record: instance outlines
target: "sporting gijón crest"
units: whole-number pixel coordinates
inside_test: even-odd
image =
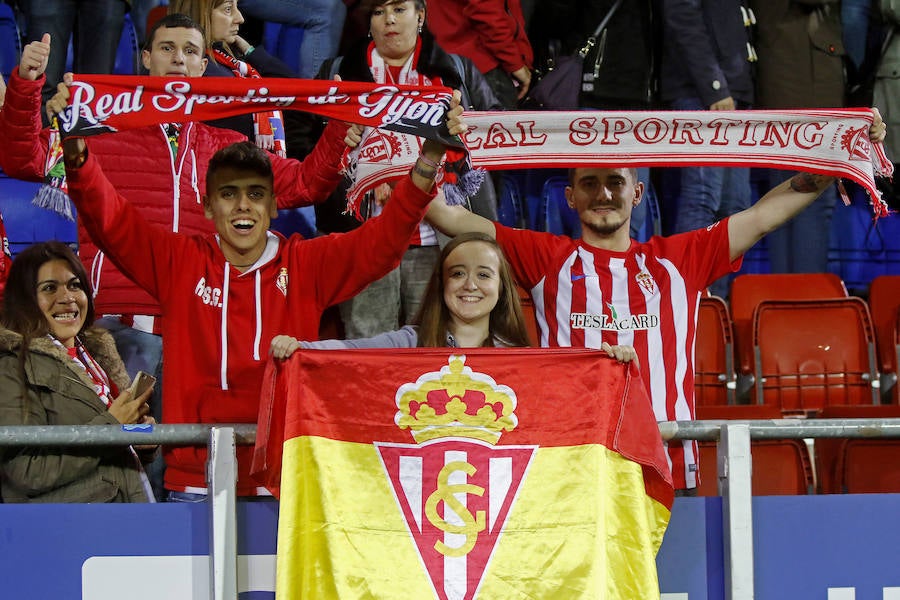
[[[500,434],[516,427],[515,394],[509,387],[497,385],[489,376],[464,367],[465,356],[452,356],[441,372],[426,373],[414,384],[406,384],[397,391],[397,424],[410,429],[417,444],[375,443],[396,500],[435,592],[435,597],[444,600],[463,600],[476,598],[483,578],[531,462],[536,446],[497,446]]]

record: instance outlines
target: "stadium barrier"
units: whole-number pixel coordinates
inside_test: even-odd
[[[900,419],[793,419],[758,421],[688,421],[659,423],[662,439],[671,441],[688,439],[718,441],[717,476],[722,505],[722,529],[724,560],[724,597],[733,600],[749,600],[755,597],[753,507],[751,491],[750,440],[837,438],[855,439],[900,438]],[[134,444],[208,445],[209,450],[208,480],[211,500],[207,504],[209,523],[209,597],[216,600],[238,598],[238,561],[235,444],[255,444],[256,426],[249,424],[221,425],[159,425],[151,426],[0,426],[0,447],[29,446],[100,446]],[[662,599],[688,598],[687,594],[663,594]]]

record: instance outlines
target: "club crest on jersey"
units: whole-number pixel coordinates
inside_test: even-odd
[[[286,267],[281,267],[281,268],[276,278],[276,285],[277,289],[281,291],[285,298],[287,294],[288,282],[288,271]]]
[[[499,384],[488,374],[475,372],[465,365],[466,356],[449,356],[448,363],[438,371],[422,374],[415,382],[402,384],[395,394],[397,427],[410,431],[415,444],[375,442],[383,466],[415,547],[438,599],[474,599],[517,496],[537,446],[498,445],[501,435],[518,427],[515,392],[507,386]]]
[[[635,277],[636,282],[649,293],[651,294],[655,293],[656,289],[656,283],[652,276],[651,276],[649,272],[642,270]]]

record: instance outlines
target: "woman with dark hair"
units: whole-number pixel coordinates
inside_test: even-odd
[[[298,348],[323,349],[441,347],[522,347],[531,345],[510,267],[500,247],[492,237],[480,232],[458,234],[443,248],[439,261],[430,278],[415,324],[368,338],[361,339],[302,342],[285,335],[273,337],[271,352],[276,358],[285,359]],[[636,355],[632,347],[604,345],[603,350],[613,357],[626,363]]]
[[[32,245],[14,259],[5,290],[0,332],[0,425],[81,425],[126,424],[152,422],[147,403],[152,387],[135,398],[129,388],[129,378],[109,333],[90,326],[94,319],[93,301],[83,265],[67,245],[54,241]],[[30,446],[7,447],[0,456],[1,493],[4,502],[147,502],[148,497],[139,459],[132,447],[75,448]]]

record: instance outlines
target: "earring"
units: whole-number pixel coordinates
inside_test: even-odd
[[[421,21],[419,21],[418,28],[418,34],[421,34],[422,32],[423,26]]]
[[[373,38],[372,33],[370,29],[368,32],[368,38],[371,39]]]

